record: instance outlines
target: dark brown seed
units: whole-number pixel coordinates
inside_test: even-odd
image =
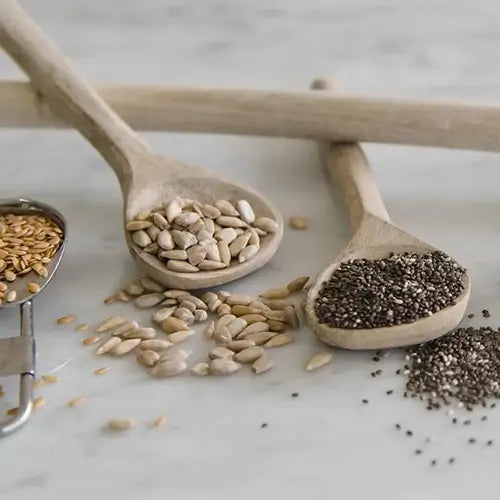
[[[411,430],[407,430],[406,433],[406,435],[410,437],[413,436],[413,432]]]
[[[369,403],[368,399],[362,399],[362,403],[364,404],[368,404]]]
[[[468,439],[469,444],[473,444],[476,443],[476,439],[474,438],[469,438],[469,441]]]
[[[475,315],[472,313],[471,312],[468,316],[469,320],[470,319],[474,318]]]
[[[420,449],[416,449],[415,452],[416,455],[418,455],[422,454],[422,450]]]
[[[401,428],[401,426],[398,422],[396,425],[395,423],[395,428],[398,430],[402,429]]]
[[[299,393],[295,392],[293,393],[291,393],[291,397],[295,398],[299,396]]]
[[[265,428],[269,425],[268,424],[264,422],[264,423],[261,424],[261,428]]]
[[[435,466],[437,465],[437,461],[436,460],[432,460],[430,464],[432,465],[430,466]]]
[[[386,393],[388,395],[392,395],[394,391],[392,390],[387,390]]]
[[[482,312],[483,317],[485,318],[489,318],[491,316],[490,312],[486,309],[483,309]]]
[[[450,465],[454,463],[455,462],[455,458],[454,457],[450,457],[448,461],[448,462]]]
[[[493,440],[489,440],[486,442],[487,446],[492,446],[493,444]]]

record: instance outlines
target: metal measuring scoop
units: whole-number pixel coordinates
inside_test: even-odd
[[[20,336],[0,339],[0,377],[20,374],[19,402],[17,413],[9,419],[0,424],[0,437],[6,436],[24,424],[28,419],[32,410],[32,403],[33,385],[35,374],[35,361],[36,353],[33,326],[33,300],[36,295],[42,292],[51,279],[57,269],[65,249],[67,235],[66,222],[62,215],[49,205],[31,199],[9,199],[0,201],[0,215],[9,213],[19,215],[40,215],[48,218],[58,225],[62,232],[60,245],[57,252],[46,266],[48,273],[45,278],[33,272],[20,276],[13,282],[9,283],[9,290],[16,290],[16,300],[9,303],[3,302],[0,309],[19,306],[20,310]],[[40,288],[38,292],[32,294],[28,289],[28,283],[37,283]]]

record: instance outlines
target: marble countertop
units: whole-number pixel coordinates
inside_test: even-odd
[[[103,306],[102,299],[136,274],[122,235],[120,193],[113,172],[75,132],[63,131],[1,130],[2,176],[0,197],[29,196],[51,203],[66,215],[70,230],[70,243],[59,274],[35,305],[40,374],[59,368],[60,383],[38,389],[47,401],[25,428],[0,443],[0,497],[5,499],[112,498],[230,499],[332,497],[344,500],[361,498],[411,500],[465,499],[474,495],[483,500],[498,498],[497,468],[500,464],[500,444],[486,449],[485,440],[499,438],[500,412],[490,411],[488,422],[479,422],[480,411],[472,415],[473,426],[456,428],[444,413],[428,413],[420,402],[402,398],[402,380],[393,374],[404,356],[395,350],[383,364],[384,374],[374,381],[368,376],[374,368],[370,353],[335,352],[333,364],[313,373],[304,373],[303,363],[321,347],[305,327],[296,334],[297,342],[277,352],[275,370],[259,378],[243,372],[226,379],[182,377],[172,380],[150,380],[132,360],[108,360],[113,371],[99,378],[92,371],[105,363],[80,345],[80,333],[53,324],[56,317],[74,312],[80,321],[96,322],[115,312],[145,320],[149,316],[128,305]],[[30,0],[22,3],[93,81],[305,88],[313,77],[327,74],[341,79],[346,90],[389,96],[461,98],[499,104],[500,71],[495,63],[500,41],[498,1],[426,0],[419,2],[376,0],[251,1],[247,0],[151,0],[144,2],[53,0],[49,2]],[[490,309],[491,320],[475,319],[475,323],[498,325],[500,297],[499,164],[496,154],[369,145],[365,146],[391,217],[401,226],[450,253],[469,268],[472,281],[471,313]],[[303,274],[313,275],[341,249],[348,237],[344,212],[318,162],[314,144],[303,141],[200,135],[148,134],[144,137],[160,152],[228,174],[259,189],[274,200],[284,215],[307,214],[312,224],[307,232],[286,232],[282,247],[268,267],[226,289],[253,293]],[[140,424],[128,433],[112,436],[102,430],[108,418],[136,417]],[[16,311],[0,311],[2,336],[14,335],[18,327]],[[0,412],[15,404],[15,378],[5,381],[7,395],[0,400]],[[0,56],[0,77],[13,78],[22,75],[6,57]],[[147,425],[160,414],[168,416],[168,426],[153,430]],[[79,394],[88,398],[79,409],[67,409],[66,402]],[[415,432],[409,439],[393,429],[396,422]],[[203,355],[203,340],[189,341],[198,356]],[[423,456],[413,455],[416,447],[424,447]],[[445,463],[451,455],[457,458],[453,467]],[[479,441],[474,446],[466,442],[473,435]],[[438,467],[430,468],[430,459],[437,459]]]

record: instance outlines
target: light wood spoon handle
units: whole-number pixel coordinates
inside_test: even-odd
[[[367,159],[361,147],[356,143],[326,143],[320,145],[322,155],[328,155],[324,159],[335,186],[337,186],[343,194],[349,216],[351,230],[352,234],[356,233],[362,221],[365,214],[369,213],[385,221],[390,221],[389,216],[374,179]],[[314,81],[310,88],[318,90],[338,91],[339,85],[328,79],[321,78]]]
[[[120,180],[130,174],[130,160],[136,153],[147,150],[147,146],[113,110],[104,102],[90,85],[86,84],[56,46],[45,36],[37,25],[21,7],[13,0],[0,0],[0,44],[29,76],[35,89],[57,114],[84,135],[115,170]]]

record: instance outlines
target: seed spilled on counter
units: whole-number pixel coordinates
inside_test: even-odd
[[[164,209],[160,208],[150,213],[142,214],[127,223],[126,228],[131,233],[131,239],[135,246],[147,253],[154,255],[172,272],[193,273],[201,271],[213,271],[226,268],[233,264],[241,264],[253,258],[259,252],[261,239],[279,230],[277,222],[267,217],[256,217],[253,209],[247,200],[239,200],[234,204],[227,200],[217,200],[214,205],[201,203],[192,200],[176,199],[167,204]]]
[[[343,262],[327,281],[323,285],[316,298],[314,306],[319,322],[334,328],[356,329],[365,328],[369,329],[410,323],[433,314],[454,303],[464,290],[465,269],[443,252],[436,251],[428,254],[391,254],[388,258],[373,260],[359,259]]]

